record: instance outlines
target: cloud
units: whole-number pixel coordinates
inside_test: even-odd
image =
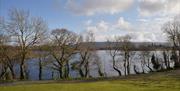
[[[140,0],[139,3],[139,11],[140,15],[144,16],[148,16],[148,15],[156,13],[164,9],[164,1],[160,0]]]
[[[172,14],[176,14],[176,15],[180,13],[180,0],[168,0],[168,1],[165,7],[166,7],[167,11],[165,12],[168,13],[168,12]]]
[[[138,27],[133,29],[136,29],[139,36],[136,39],[140,41],[159,41],[166,41],[167,39],[162,29],[161,28],[165,22],[172,20],[174,17],[175,16],[180,13],[180,0],[139,0],[138,3],[139,1],[138,11],[140,16],[138,20],[137,18],[137,24],[134,26]],[[152,37],[147,37],[150,36]]]
[[[134,38],[133,36],[133,41],[144,42],[146,41],[151,42],[165,42],[167,39],[165,34],[161,27],[165,24],[164,23],[168,22],[168,21],[173,19],[173,17],[168,17],[164,16],[164,17],[146,18],[142,18],[138,19],[137,20],[136,24],[132,24],[134,25],[133,27],[134,31],[130,32],[130,34],[135,36]]]
[[[162,42],[166,41],[165,38],[165,34],[163,34],[159,32],[160,33],[150,32],[143,31],[139,32],[132,32],[128,34],[132,37],[132,41],[137,42]]]
[[[143,16],[147,16],[162,15],[172,15],[180,13],[180,0],[139,0],[139,5],[138,10],[140,15]]]
[[[118,29],[131,31],[132,27],[130,23],[128,21],[124,20],[123,16],[122,18],[121,16],[118,20],[117,24],[114,26]]]
[[[149,18],[141,18],[137,20],[136,24],[133,25],[137,27],[135,28],[137,32],[138,31],[144,31],[158,33],[156,32],[160,33],[158,32],[163,32],[163,30],[161,30],[161,28],[164,24],[165,23],[173,19],[173,17],[169,17],[163,16],[165,17],[161,17]]]
[[[86,26],[86,31],[90,31],[94,32],[96,41],[106,41],[108,37],[109,38],[112,38],[114,36],[121,36],[129,34],[130,35],[133,37],[132,41],[141,42],[162,42],[166,41],[166,37],[162,30],[161,31],[161,27],[165,22],[169,21],[169,19],[168,17],[164,17],[152,18],[154,19],[150,18],[146,19],[144,18],[136,19],[138,20],[134,23],[132,23],[128,21],[122,17],[121,17],[114,22],[113,23],[104,21],[101,21],[93,25]]]
[[[109,26],[107,22],[103,21],[102,21],[97,24],[97,28],[101,31],[108,31],[109,30]]]
[[[138,10],[138,14],[141,16],[131,15],[136,17],[135,18],[135,19],[130,22],[123,17],[119,17],[116,21],[112,22],[109,22],[101,20],[97,23],[98,20],[93,21],[93,18],[85,23],[86,27],[85,30],[88,31],[92,31],[95,33],[96,41],[106,41],[107,38],[114,36],[120,36],[128,34],[134,36],[133,42],[134,41],[140,41],[138,42],[147,41],[151,42],[160,41],[167,41],[162,29],[161,28],[164,23],[170,20],[176,15],[180,13],[180,0],[136,0],[138,4],[139,5],[135,5]],[[112,14],[119,13],[125,11],[132,6],[132,5],[135,0],[68,0],[66,7],[72,12],[75,14],[80,15],[86,15],[105,14]]]
[[[113,14],[125,11],[126,10],[131,7],[134,1],[135,0],[68,0],[66,7],[72,12],[78,15],[93,15],[97,13],[101,13],[99,14],[104,13]]]
[[[124,35],[125,33],[130,31],[132,28],[132,27],[131,23],[127,21],[122,17],[121,16],[118,20],[117,18],[117,21],[110,23],[112,22],[107,22],[102,20],[102,21],[95,23],[97,24],[91,23],[95,25],[93,25],[89,24],[91,25],[86,26],[85,30],[87,31],[91,31],[94,32],[96,41],[106,41],[107,39],[108,38],[114,36]]]
[[[108,23],[104,21],[102,21],[98,22],[95,26],[89,25],[87,26],[86,30],[94,32],[94,33],[98,33],[108,31],[110,26],[109,25]]]

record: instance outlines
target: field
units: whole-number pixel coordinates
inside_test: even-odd
[[[5,84],[1,84],[0,89],[0,91],[180,91],[180,70],[171,70],[173,71],[163,72],[158,72],[154,73],[137,75],[133,75],[125,77],[114,78],[110,79],[105,79],[97,81],[91,81],[87,80],[79,81],[64,81],[52,82],[52,81],[48,83],[47,81],[41,82],[40,83],[36,82],[18,82]]]

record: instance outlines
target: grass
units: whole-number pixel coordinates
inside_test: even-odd
[[[0,86],[0,91],[180,91],[180,71],[176,72],[172,71],[174,72],[169,71],[171,72],[167,72],[153,73],[143,75],[135,76],[129,76],[124,78],[120,78],[115,80],[107,80],[92,82],[77,82],[79,83],[74,82],[72,83],[73,82],[60,83],[62,82],[57,83],[43,84],[18,84],[10,86]]]

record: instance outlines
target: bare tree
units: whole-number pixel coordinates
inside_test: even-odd
[[[95,62],[93,63],[98,66],[97,67],[98,73],[100,77],[104,77],[105,76],[105,72],[102,71],[103,66],[102,68],[103,63],[102,65],[102,60],[100,58],[97,53],[93,53],[93,60],[91,60]],[[104,71],[105,71],[105,70],[104,69]]]
[[[16,79],[16,76],[14,70],[14,65],[18,63],[18,59],[19,55],[17,54],[17,50],[14,48],[6,45],[2,47],[1,48],[1,55],[0,53],[2,60],[3,58],[2,62],[4,66],[8,66],[6,67],[10,70],[11,76],[12,78],[10,79]]]
[[[5,43],[5,39],[6,39],[4,35],[1,33],[0,36],[0,65],[1,69],[0,73],[1,71],[0,75],[0,79],[2,79],[6,73],[7,71],[8,65],[5,63],[7,63],[4,56]]]
[[[120,55],[124,57],[123,62],[124,60],[124,75],[130,74],[130,65],[131,67],[130,62],[131,64],[130,59],[133,54],[134,56],[134,52],[131,51],[132,46],[131,41],[130,43],[131,37],[128,35],[124,36],[115,36],[113,40],[110,40],[112,41],[107,44],[109,44],[108,47],[109,47],[108,49],[109,53],[112,58],[113,62],[113,66],[114,70],[116,70],[119,74],[120,76],[121,74],[121,72],[116,65],[116,61],[118,56],[120,56]]]
[[[17,44],[18,53],[20,56],[19,55],[20,65],[20,79],[26,79],[26,72],[25,61],[27,57],[31,47],[39,43],[43,38],[43,36],[47,29],[47,24],[46,26],[45,20],[44,22],[41,18],[31,17],[30,17],[29,13],[23,10],[13,9],[12,9],[9,14],[9,20],[6,21],[5,28],[8,32],[11,37],[12,41],[12,43]]]
[[[151,73],[153,71],[151,67],[150,66],[150,53],[152,52],[148,51],[141,51],[139,55],[141,60],[141,65],[143,73],[145,73],[145,67],[147,67],[150,71]]]
[[[179,15],[175,17],[174,20],[168,22],[163,25],[162,30],[166,33],[169,40],[173,45],[172,60],[174,60],[175,64],[175,68],[180,67],[180,15]],[[179,54],[175,51],[178,50]]]
[[[15,79],[16,77],[15,73],[13,68],[14,68],[15,63],[17,63],[17,56],[18,58],[17,49],[16,51],[15,47],[13,47],[8,44],[10,40],[10,37],[9,39],[6,31],[5,28],[5,21],[2,19],[0,19],[0,31],[1,29],[0,34],[0,57],[1,55],[0,60],[0,61],[3,71],[2,69],[2,73],[0,77],[6,76],[5,75],[8,69],[10,70],[11,76],[12,78],[10,79]]]
[[[166,68],[166,69],[170,69],[171,68],[170,65],[170,54],[168,50],[164,50],[166,51],[163,51],[163,54],[162,52],[164,61]]]
[[[1,67],[0,74],[0,79],[4,79],[3,78],[7,71],[8,66],[6,64],[5,57],[3,56],[4,54],[4,49],[6,45],[7,39],[6,41],[6,36],[4,34],[5,30],[4,32],[4,19],[0,17],[0,31],[1,29],[0,34],[0,69]]]
[[[153,66],[153,68],[157,71],[158,71],[161,65],[160,64],[157,57],[156,57],[154,53],[153,53],[151,58],[151,62]]]
[[[39,75],[39,80],[42,80],[42,76],[43,70],[49,63],[50,62],[46,60],[48,60],[49,53],[48,53],[46,48],[48,48],[43,46],[45,45],[42,45],[38,47],[38,51],[33,53],[35,54],[33,55],[37,55],[35,56],[38,60],[39,73],[38,77]]]
[[[110,55],[112,59],[113,63],[113,69],[118,72],[119,76],[123,75],[122,74],[120,69],[119,68],[118,66],[117,68],[117,63],[116,63],[118,58],[120,55],[120,47],[119,42],[121,42],[121,39],[120,38],[116,36],[117,37],[115,37],[112,39],[107,41],[108,43],[108,51],[107,51]]]
[[[79,65],[78,69],[81,76],[82,77],[90,77],[90,66],[93,61],[93,57],[94,59],[96,55],[92,55],[97,53],[96,52],[94,49],[95,46],[94,41],[95,41],[94,34],[93,32],[89,31],[90,32],[86,32],[84,35],[84,36],[81,37],[81,42],[79,46],[79,53],[80,57],[79,62],[78,66]]]
[[[130,62],[131,64],[130,59],[131,55],[132,51],[131,52],[132,44],[130,41],[131,40],[131,36],[127,35],[125,36],[123,36],[120,38],[123,44],[122,45],[122,53],[123,51],[122,55],[124,56],[124,64],[125,72],[124,70],[125,74],[126,75],[131,74],[130,73]],[[126,73],[127,71],[127,74]]]
[[[79,43],[79,36],[76,34],[72,32],[67,30],[68,29],[54,29],[56,30],[52,30],[51,34],[52,38],[51,37],[52,42],[50,48],[51,46],[50,54],[54,60],[52,63],[53,63],[53,67],[52,67],[53,69],[58,71],[59,72],[59,76],[61,79],[66,78],[70,77],[69,76],[69,62],[72,58],[73,55],[76,54],[77,46],[78,41]]]

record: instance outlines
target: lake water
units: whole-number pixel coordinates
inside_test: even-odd
[[[118,76],[118,73],[113,69],[112,64],[112,60],[107,51],[97,51],[98,56],[100,57],[101,69],[104,74],[108,77],[113,76]],[[35,59],[29,59],[26,64],[28,68],[27,69],[29,77],[29,80],[38,80],[39,70],[38,59],[34,58]],[[133,65],[136,65],[137,67],[136,69],[141,72],[142,72],[141,61],[141,60],[138,54],[141,52],[137,51],[136,50],[136,54],[132,56],[131,55],[130,62],[131,68],[130,72],[131,74],[135,74],[134,70],[133,69]],[[46,80],[51,79],[53,74],[55,79],[58,78],[58,72],[54,71],[50,68],[50,65],[46,65],[48,66],[43,67],[42,75],[42,79]],[[97,65],[90,63],[90,75],[94,77],[98,77],[99,75],[97,69]],[[116,65],[121,71],[122,75],[124,75],[123,58],[124,57],[120,56],[117,59],[117,65]],[[155,53],[156,57],[158,57],[159,61],[163,63],[163,56],[162,51],[158,51],[156,52],[152,51],[151,54],[152,56],[152,53]],[[70,77],[75,78],[80,77],[78,72],[75,70],[71,70],[70,68]],[[19,75],[19,67],[17,64],[15,67],[16,73],[17,78]],[[145,72],[148,73],[149,69],[145,67]],[[73,61],[75,60],[70,60],[70,65]],[[173,66],[173,62],[171,62],[171,66]],[[149,65],[152,67],[152,64]]]

